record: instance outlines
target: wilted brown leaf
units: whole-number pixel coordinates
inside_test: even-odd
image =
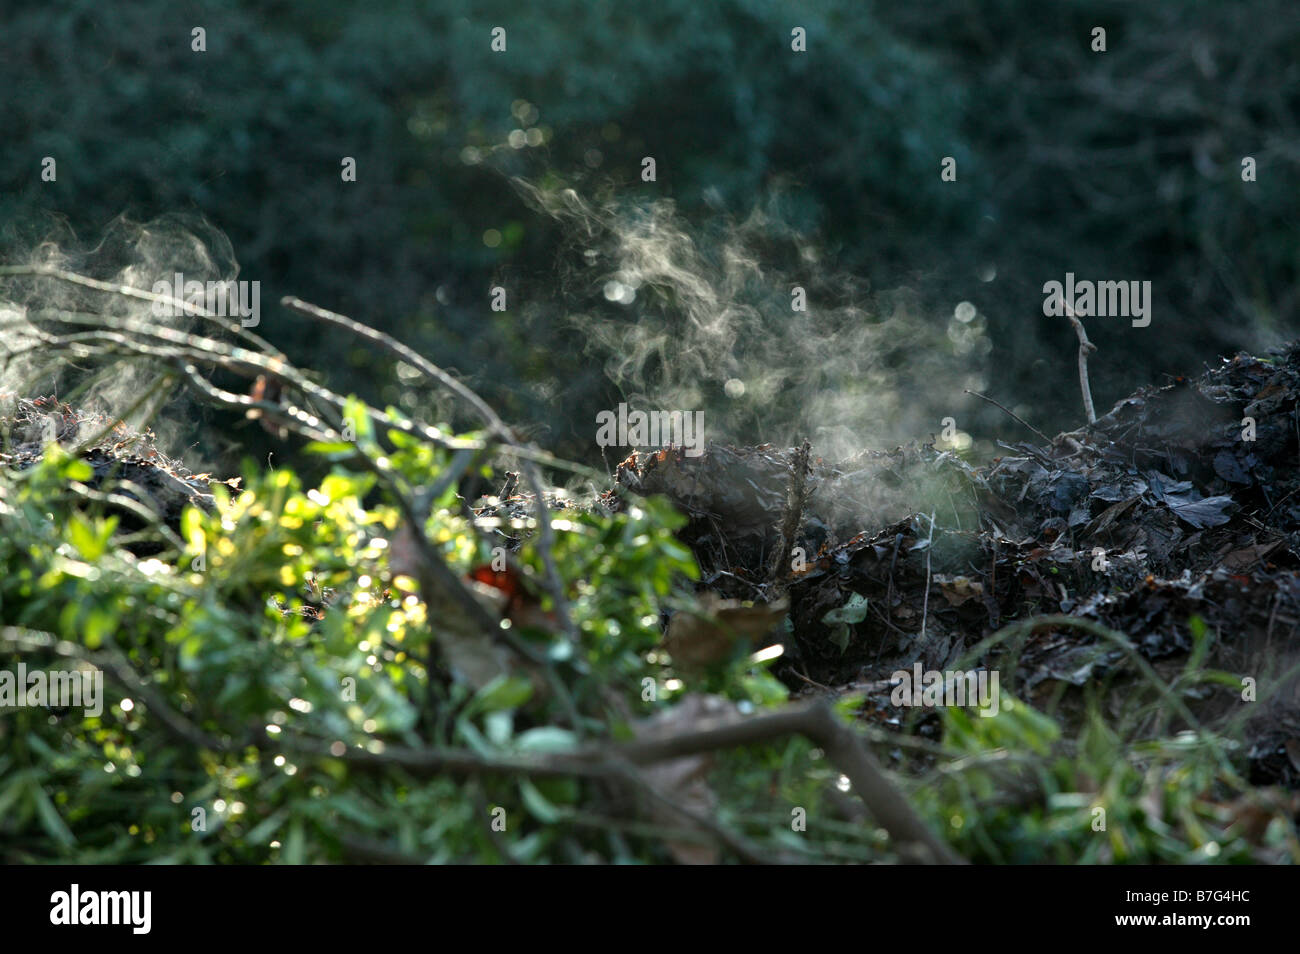
[[[729,658],[740,640],[747,639],[753,645],[762,640],[781,622],[788,610],[788,601],[782,600],[769,605],[747,606],[739,600],[723,600],[708,592],[701,596],[701,607],[706,615],[696,615],[686,611],[678,611],[670,621],[662,644],[675,663],[689,667],[703,667],[721,662]]]

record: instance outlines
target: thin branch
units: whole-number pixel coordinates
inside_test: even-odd
[[[46,277],[98,291],[165,305],[183,312],[187,315],[214,321],[273,356],[284,358],[283,353],[261,337],[249,331],[239,322],[229,323],[201,306],[149,291],[118,283],[105,282],[75,273],[47,266],[0,266],[0,277]]]
[[[345,316],[290,296],[280,299],[283,307],[318,321],[344,328],[353,334],[379,345],[391,354],[454,393],[473,408],[493,432],[511,444],[515,443],[510,428],[482,398],[462,382],[395,338]]]
[[[1081,321],[1070,304],[1065,301],[1062,293],[1057,295],[1064,308],[1067,318],[1071,321],[1079,341],[1078,362],[1080,384],[1084,406],[1089,425],[1096,422],[1096,416],[1090,390],[1087,367],[1087,355],[1097,350],[1096,346],[1090,342]]]
[[[640,765],[702,753],[769,742],[795,733],[806,737],[825,750],[831,763],[845,775],[874,818],[889,832],[909,859],[956,863],[961,859],[924,824],[853,731],[841,723],[825,703],[820,702],[702,728],[668,738],[637,741],[539,757],[503,756],[486,757],[463,751],[401,749],[388,746],[378,753],[350,746],[341,758],[357,768],[384,769],[397,766],[419,776],[500,772],[520,772],[541,776],[607,777],[618,774],[617,760]],[[283,742],[294,750],[321,757],[332,756],[326,744],[287,738]]]
[[[931,559],[933,547],[933,537],[935,522],[935,515],[933,511],[929,516],[929,529],[926,550],[926,581],[923,604],[923,616],[920,633],[922,640],[925,636],[928,617],[928,602],[931,586]]]
[[[593,477],[604,476],[591,468],[558,458],[533,446],[520,444],[509,427],[483,399],[467,385],[393,337],[340,314],[329,311],[291,296],[281,299],[282,306],[310,318],[340,327],[377,344],[392,355],[454,393],[471,406],[493,434],[513,453],[524,459]]]
[[[345,397],[315,383],[286,360],[252,351],[217,340],[161,326],[150,326],[136,321],[104,316],[97,319],[69,317],[67,322],[117,330],[58,335],[36,329],[31,331],[46,347],[62,348],[77,351],[86,357],[102,353],[104,343],[115,347],[117,353],[150,355],[172,361],[184,356],[195,362],[211,362],[232,373],[251,378],[260,374],[280,380],[309,396],[340,410],[346,406]],[[481,440],[450,437],[434,427],[417,422],[391,418],[383,412],[366,405],[367,415],[378,424],[397,429],[446,449],[481,448],[487,445]],[[167,343],[162,347],[130,338],[121,331]],[[516,448],[512,451],[528,457],[526,449]],[[102,343],[99,350],[91,346]],[[24,353],[15,351],[10,357]]]
[[[964,389],[964,393],[975,396],[999,408],[1022,425],[1040,437],[1046,444],[1051,444],[1051,439],[1045,434],[1035,427],[1024,420],[1000,403],[993,399],[979,392],[969,389]]]

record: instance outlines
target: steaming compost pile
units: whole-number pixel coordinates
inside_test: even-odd
[[[1045,444],[1002,445],[1008,454],[978,469],[932,444],[864,454],[835,465],[795,449],[711,447],[694,459],[675,451],[634,454],[617,469],[616,482],[632,490],[667,495],[690,519],[682,535],[703,568],[700,587],[736,606],[788,600],[791,630],[771,633],[786,644],[779,672],[791,687],[806,692],[868,690],[865,716],[897,724],[900,710],[889,704],[892,673],[919,665],[926,671],[998,666],[1015,691],[1032,702],[1106,676],[1120,679],[1135,665],[1129,651],[1086,630],[1088,622],[1127,635],[1136,654],[1157,668],[1178,672],[1202,633],[1215,663],[1246,678],[1285,671],[1300,655],[1296,632],[1300,616],[1300,441],[1300,348],[1293,346],[1270,361],[1241,354],[1197,378],[1139,390],[1091,425]],[[1300,694],[1293,691],[1261,707],[1249,727],[1252,780],[1300,786]],[[1012,621],[1062,613],[1080,621],[1080,626],[1039,623],[1013,656],[979,651],[980,641]],[[1242,702],[1241,686],[1202,689],[1198,713],[1221,712]]]

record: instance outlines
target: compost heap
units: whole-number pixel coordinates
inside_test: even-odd
[[[1208,634],[1211,663],[1264,685],[1300,660],[1300,476],[1299,347],[1293,346],[1270,360],[1239,354],[1198,378],[1144,389],[1121,401],[1094,424],[1044,444],[1001,445],[1010,453],[979,469],[932,445],[865,453],[835,465],[796,449],[711,447],[695,458],[674,450],[635,454],[617,467],[616,483],[639,493],[667,495],[690,519],[682,534],[702,567],[701,589],[735,607],[787,601],[792,629],[771,631],[786,647],[778,671],[793,689],[867,689],[889,714],[890,673],[921,663],[925,670],[951,670],[987,637],[1012,621],[1057,614],[1081,617],[1126,635],[1142,658],[1181,669],[1198,631]],[[1011,662],[1015,692],[1031,701],[1120,672],[1133,664],[1124,648],[1075,627],[1043,624],[1032,629]],[[1252,780],[1300,786],[1300,689],[1289,678],[1263,702],[1249,725]],[[1241,688],[1203,689],[1203,710],[1241,705]]]

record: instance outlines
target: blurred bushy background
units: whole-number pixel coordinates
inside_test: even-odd
[[[1300,8],[1282,0],[1151,2],[944,0],[921,4],[834,0],[793,4],[761,0],[458,2],[215,0],[209,2],[64,0],[6,12],[0,35],[0,258],[23,262],[43,241],[87,254],[83,267],[110,278],[124,262],[94,253],[106,234],[131,234],[126,222],[199,221],[226,235],[241,278],[262,281],[262,334],[344,390],[431,414],[433,400],[358,346],[275,306],[280,295],[294,294],[391,332],[464,376],[509,418],[559,454],[596,461],[594,413],[623,399],[705,411],[710,436],[752,441],[812,436],[833,453],[937,433],[946,415],[980,438],[1029,436],[962,389],[984,390],[1050,433],[1082,423],[1071,330],[1042,316],[1042,283],[1065,277],[1153,282],[1153,324],[1140,330],[1119,319],[1094,320],[1093,390],[1101,412],[1134,387],[1198,369],[1219,354],[1281,342],[1297,328],[1300,188]],[[245,421],[219,427],[239,454],[269,439]],[[807,289],[808,312],[790,311],[792,286]],[[490,288],[507,288],[508,311],[489,309]],[[40,181],[42,157],[58,159],[58,181]],[[340,181],[341,157],[356,157],[357,182]],[[807,53],[791,52],[791,28],[807,29]],[[492,27],[507,29],[507,52],[489,49]],[[1257,160],[1258,182],[1241,181],[1242,157]],[[207,30],[207,53],[191,51],[192,28]],[[957,181],[940,181],[943,157],[956,159]],[[1107,29],[1107,52],[1089,49],[1096,26]],[[657,181],[641,180],[645,156],[655,158]]]

